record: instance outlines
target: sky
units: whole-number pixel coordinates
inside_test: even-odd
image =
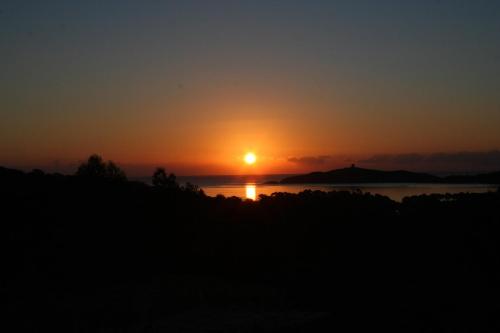
[[[3,1],[0,6],[0,165],[25,168],[39,167],[59,171],[68,171],[93,152],[124,166],[133,173],[147,172],[152,166],[161,165],[180,175],[209,174],[292,173],[322,170],[356,163],[362,166],[443,171],[480,171],[500,168],[500,2],[475,0],[393,1],[257,1],[125,1]],[[247,167],[242,160],[248,150],[257,154],[257,163]]]

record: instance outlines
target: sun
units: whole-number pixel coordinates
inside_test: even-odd
[[[246,164],[251,165],[255,163],[257,158],[255,154],[251,152],[249,152],[244,156],[244,160]]]

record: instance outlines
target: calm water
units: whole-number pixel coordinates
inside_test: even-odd
[[[215,196],[219,194],[226,196],[234,196],[251,199],[255,200],[261,194],[269,195],[275,192],[282,192],[297,193],[306,189],[327,191],[338,190],[354,190],[359,189],[364,192],[383,195],[400,202],[404,197],[415,195],[437,193],[458,193],[463,192],[478,193],[496,190],[496,186],[485,185],[481,184],[311,184],[289,185],[266,185],[248,183],[248,184],[215,185],[201,187],[208,196]]]
[[[256,200],[260,194],[270,195],[275,192],[282,192],[297,193],[307,189],[327,191],[338,190],[355,190],[359,189],[364,192],[383,195],[397,201],[401,201],[403,197],[415,195],[437,193],[458,193],[463,192],[474,193],[478,193],[490,191],[496,191],[498,186],[483,184],[414,184],[410,183],[404,184],[304,184],[268,185],[263,183],[269,181],[276,181],[284,178],[288,175],[266,175],[262,176],[210,176],[188,177],[179,177],[179,182],[184,183],[188,181],[201,187],[207,195],[214,196],[221,194],[227,197],[234,196]]]

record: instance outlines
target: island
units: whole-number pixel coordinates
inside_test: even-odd
[[[500,172],[496,172],[473,175],[457,175],[442,177],[426,173],[420,173],[402,170],[388,171],[362,168],[351,165],[350,167],[332,170],[324,172],[313,172],[306,174],[291,176],[283,179],[278,183],[283,184],[324,184],[333,183],[337,184],[354,183],[431,183],[470,184],[476,183],[481,184],[500,184]]]

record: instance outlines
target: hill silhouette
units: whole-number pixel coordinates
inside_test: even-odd
[[[278,193],[253,201],[232,197],[207,197],[194,185],[180,186],[173,175],[160,168],[153,174],[154,186],[128,180],[121,172],[99,173],[89,170],[72,175],[47,174],[40,170],[27,173],[0,167],[0,201],[2,216],[0,239],[2,268],[0,291],[4,305],[1,331],[16,332],[62,331],[88,332],[357,332],[381,328],[385,331],[487,331],[499,327],[500,263],[500,193],[424,195],[406,198],[400,203],[386,197],[357,191],[304,191],[298,194]],[[87,167],[101,169],[102,163],[86,163]]]
[[[353,166],[351,167],[333,170],[325,172],[314,172],[306,174],[293,176],[282,179],[279,183],[284,184],[319,183],[411,183],[473,183],[496,184],[500,184],[500,172],[477,175],[468,175],[440,177],[425,173],[419,173],[401,170],[395,171],[385,171],[361,168]]]
[[[351,166],[351,167],[328,171],[326,172],[314,172],[307,174],[288,177],[280,181],[284,184],[293,183],[427,183],[438,182],[440,178],[429,174],[421,173],[417,173],[406,171],[386,171],[367,169]]]
[[[473,175],[460,175],[448,176],[443,179],[443,182],[452,183],[467,183],[490,184],[500,184],[500,170],[499,172],[495,172]]]

